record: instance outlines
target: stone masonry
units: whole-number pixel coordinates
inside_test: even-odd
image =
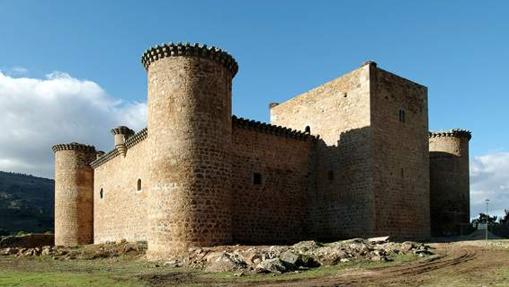
[[[148,127],[136,133],[124,126],[112,129],[114,148],[108,153],[96,152],[94,147],[75,143],[54,146],[56,188],[55,240],[57,245],[75,245],[119,240],[148,241],[148,258],[163,258],[185,253],[191,247],[237,243],[254,244],[289,243],[307,239],[331,240],[352,237],[387,235],[402,239],[425,239],[431,235],[454,234],[468,221],[469,209],[468,143],[470,132],[428,133],[427,88],[381,69],[373,62],[367,62],[358,69],[280,104],[270,104],[271,124],[235,117],[231,114],[232,81],[239,68],[232,56],[218,48],[178,43],[159,45],[145,51],[141,59],[148,76]]]

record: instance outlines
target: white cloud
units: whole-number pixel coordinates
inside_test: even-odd
[[[1,68],[0,69],[0,73],[3,73],[7,75],[14,76],[20,76],[28,74],[28,69],[25,68],[20,66],[13,66],[15,67]]]
[[[0,134],[0,170],[21,172],[48,177],[53,177],[53,157],[51,146],[58,143],[77,142],[95,145],[99,149],[110,150],[114,141],[109,133],[110,128],[120,125],[126,125],[136,130],[144,128],[146,119],[146,104],[137,102],[125,102],[110,96],[95,82],[77,79],[65,73],[59,72],[54,72],[41,79],[22,77],[16,77],[0,72],[0,126],[3,130]]]
[[[509,209],[509,152],[500,152],[474,157],[471,162],[471,217],[477,217],[480,212],[485,212],[486,208],[485,199],[489,199],[489,213],[494,214],[499,216],[504,214],[504,209]]]

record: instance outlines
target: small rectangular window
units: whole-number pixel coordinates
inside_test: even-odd
[[[259,173],[255,172],[254,174],[253,172],[253,184],[256,185],[261,185],[262,183],[262,177],[261,173]]]
[[[331,170],[329,170],[328,173],[328,179],[329,181],[333,181],[334,179],[334,172]]]
[[[399,121],[404,123],[405,121],[405,112],[404,110],[400,110],[399,113]]]

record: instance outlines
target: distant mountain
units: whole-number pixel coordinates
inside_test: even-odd
[[[53,230],[54,205],[54,180],[27,175],[0,171],[0,235],[8,233],[15,233],[19,231],[32,232],[44,232]]]

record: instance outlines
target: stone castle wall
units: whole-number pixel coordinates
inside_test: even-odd
[[[430,133],[429,137],[431,194],[430,198],[431,218],[431,228],[434,236],[455,235],[461,234],[466,225],[470,222],[469,151],[469,147],[470,133],[465,131],[453,131],[449,132]]]
[[[147,197],[150,184],[148,173],[148,162],[145,160],[148,158],[147,141],[144,140],[128,148],[124,157],[115,149],[110,153],[116,155],[109,160],[96,166],[94,172],[94,243],[101,243],[123,239],[130,241],[138,241],[147,240],[148,224],[147,218],[148,207]],[[141,183],[140,190],[138,190],[138,179]]]
[[[314,143],[312,137],[301,133],[289,131],[281,128],[271,127],[275,132],[269,131],[266,124],[257,125],[253,122],[234,117],[232,133],[232,165],[234,172],[231,179],[233,194],[232,237],[234,242],[252,243],[257,244],[275,242],[292,242],[305,238],[305,226],[306,210],[309,206],[306,197],[308,193],[311,175],[309,171],[311,153]],[[150,185],[146,159],[148,155],[148,141],[144,139],[128,148],[125,158],[115,149],[106,155],[108,160],[94,162],[95,169],[94,200],[94,243],[100,243],[124,239],[131,241],[147,240],[149,231],[148,208],[148,194]],[[261,184],[254,184],[254,173],[261,174]],[[141,190],[137,190],[137,180],[141,180]]]
[[[376,67],[372,63],[371,68],[371,125],[373,144],[372,143],[374,162],[375,225],[374,230],[375,235],[382,235],[389,234],[396,238],[404,239],[408,238],[417,239],[428,238],[430,234],[429,207],[429,174],[427,88]]]
[[[271,106],[271,121],[275,124],[296,128],[310,126],[312,134],[320,136],[323,140],[317,147],[316,164],[316,196],[311,200],[315,202],[312,219],[315,223],[313,229],[317,236],[345,237],[386,234],[396,237],[407,238],[424,238],[429,236],[429,186],[427,134],[428,130],[427,115],[427,89],[422,86],[377,68],[375,63],[369,62],[360,68],[284,103]],[[404,123],[400,121],[400,111],[404,112],[407,119]]]
[[[262,124],[257,127],[248,123],[241,123],[234,121],[232,138],[233,142],[232,165],[233,214],[233,241],[238,243],[257,244],[269,244],[295,242],[305,237],[306,211],[310,208],[308,198],[310,192],[311,176],[310,169],[312,148],[314,144],[312,137],[299,134],[293,136],[284,134],[276,135],[266,130],[268,125]],[[260,182],[256,182],[255,177],[259,175]]]
[[[316,190],[309,199],[312,203],[309,219],[310,232],[314,237],[323,239],[356,236],[362,234],[367,236],[372,233],[373,225],[373,201],[372,146],[370,124],[370,99],[369,66],[366,65],[360,68],[278,105],[271,107],[271,123],[297,129],[303,129],[309,125],[312,134],[320,137],[315,156],[313,169],[316,177],[315,182]]]

